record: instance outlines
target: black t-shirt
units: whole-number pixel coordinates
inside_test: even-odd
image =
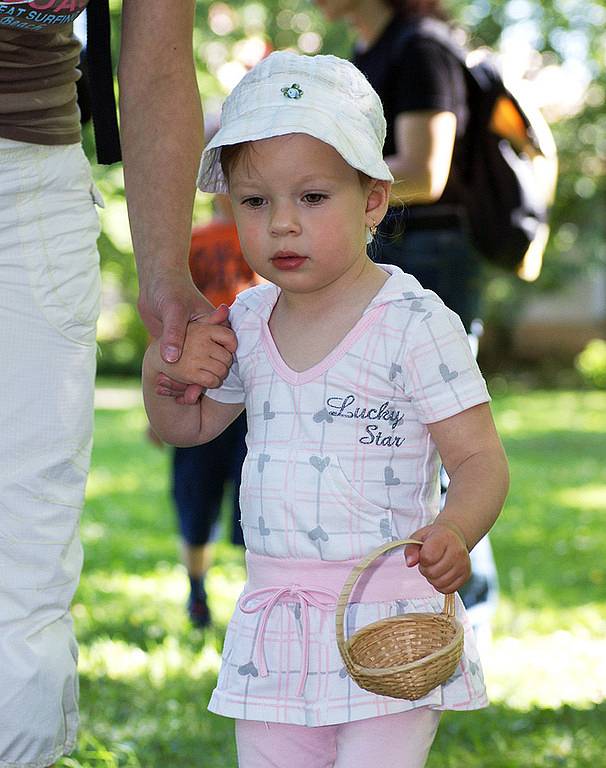
[[[408,24],[395,16],[372,47],[362,52],[356,51],[352,61],[366,76],[380,97],[383,105],[387,126],[384,156],[397,154],[394,139],[394,127],[397,116],[407,112],[432,110],[453,112],[457,119],[455,145],[450,176],[440,203],[455,203],[461,201],[457,189],[458,168],[463,167],[463,138],[468,121],[467,92],[464,71],[456,56],[438,41],[422,36],[422,32],[401,41],[408,28]]]

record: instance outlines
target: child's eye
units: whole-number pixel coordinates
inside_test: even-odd
[[[303,200],[307,203],[311,205],[316,205],[322,202],[327,199],[327,195],[320,193],[308,193],[303,196]]]
[[[254,196],[256,197],[252,197],[246,198],[242,200],[242,204],[248,207],[253,208],[257,208],[261,207],[264,203],[264,198]]]

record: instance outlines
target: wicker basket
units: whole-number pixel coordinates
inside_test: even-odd
[[[452,676],[461,658],[463,647],[463,627],[455,617],[454,594],[445,596],[443,613],[412,613],[380,620],[360,629],[346,640],[344,630],[344,614],[353,588],[364,570],[385,552],[410,543],[422,543],[411,539],[391,542],[375,549],[354,568],[343,587],[336,607],[336,634],[338,647],[349,675],[362,688],[381,695],[410,700],[419,699]]]

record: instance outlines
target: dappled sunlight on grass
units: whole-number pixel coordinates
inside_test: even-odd
[[[606,485],[589,484],[578,488],[562,488],[553,494],[554,499],[560,504],[580,511],[585,510],[592,510],[601,511],[606,520]]]
[[[516,602],[505,596],[501,596],[495,619],[493,623],[496,636],[510,636],[520,637],[526,635],[542,634],[549,635],[561,629],[568,631],[577,629],[598,639],[606,637],[606,605],[604,601],[575,605],[564,610],[556,605],[550,605],[540,609],[523,609]]]
[[[60,762],[62,768],[114,768],[142,768],[133,746],[128,744],[114,743],[111,750],[107,749],[100,741],[91,734],[83,732],[79,740],[79,759],[69,757],[63,758]]]
[[[112,472],[104,469],[93,469],[90,474],[87,486],[87,498],[91,500],[109,493],[133,493],[139,491],[146,482],[135,469],[130,470],[126,469],[119,473]]]
[[[524,615],[549,616],[550,631],[559,624],[567,628],[575,625],[572,615],[578,606],[591,605],[603,621],[606,614],[606,560],[602,554],[606,549],[606,464],[603,459],[606,428],[606,392],[533,392],[494,401],[495,417],[510,459],[511,487],[505,510],[497,522],[492,539],[498,566],[503,597],[513,602]]]
[[[208,674],[215,676],[218,672],[220,661],[220,653],[210,644],[206,644],[200,650],[191,648],[189,644],[180,642],[174,637],[167,637],[162,643],[154,646],[152,650],[146,651],[122,641],[105,638],[101,638],[82,650],[80,662],[81,673],[92,679],[106,678],[125,681],[141,677],[149,684],[157,688],[164,686],[168,678],[175,678],[183,675],[194,680],[199,679]]]
[[[136,599],[145,601],[151,599],[161,602],[172,602],[179,605],[186,599],[186,573],[184,568],[179,565],[159,562],[157,567],[153,572],[144,574],[132,574],[127,572],[107,573],[98,571],[90,577],[89,584],[95,591],[110,593],[116,598]]]
[[[525,710],[534,706],[557,708],[564,704],[589,705],[606,700],[606,655],[604,651],[604,634],[598,635],[581,628],[543,634],[526,632],[519,636],[497,636],[483,660],[489,694],[491,701],[505,703],[509,708]]]
[[[127,410],[142,405],[142,395],[140,387],[128,388],[121,386],[113,387],[109,386],[97,387],[95,391],[95,409],[100,410]]]
[[[234,564],[230,567],[224,567],[216,566],[210,569],[206,582],[210,603],[215,620],[222,625],[226,625],[230,618],[245,581],[245,572],[243,566],[239,564]]]
[[[603,725],[606,714],[605,704],[590,708],[577,708],[566,706],[557,709],[536,707],[521,712],[495,702],[490,708],[470,713],[445,713],[426,768],[557,768],[602,768],[606,741]]]
[[[506,509],[491,535],[501,583],[501,596],[494,625],[494,642],[483,658],[492,705],[484,711],[445,714],[427,768],[598,768],[606,753],[606,585],[606,527],[605,523],[606,467],[602,454],[606,429],[606,393],[531,392],[494,399],[495,416],[511,461],[512,485]],[[82,731],[76,754],[57,763],[57,768],[229,768],[236,766],[233,721],[207,713],[206,705],[216,681],[225,629],[245,578],[243,551],[219,540],[206,582],[214,627],[203,631],[191,628],[185,609],[188,590],[187,574],[179,562],[175,518],[169,491],[170,449],[158,450],[145,440],[146,419],[140,406],[128,406],[135,394],[122,398],[112,382],[112,390],[97,413],[92,471],[82,525],[85,554],[84,574],[72,608],[81,650]]]
[[[601,433],[606,433],[606,393],[598,391],[577,392],[573,391],[536,391],[494,400],[494,408],[498,421],[499,431],[502,437],[519,434],[531,434],[545,431],[550,432],[573,430]],[[532,410],[530,415],[529,403]]]

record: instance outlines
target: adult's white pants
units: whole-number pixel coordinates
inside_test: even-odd
[[[95,202],[99,202],[87,161],[79,145],[47,147],[0,139],[0,768],[44,768],[73,747],[78,721],[77,649],[69,608],[81,572],[82,552],[78,531],[91,450],[95,364],[95,333],[100,301],[99,260],[96,245],[99,229]]]

